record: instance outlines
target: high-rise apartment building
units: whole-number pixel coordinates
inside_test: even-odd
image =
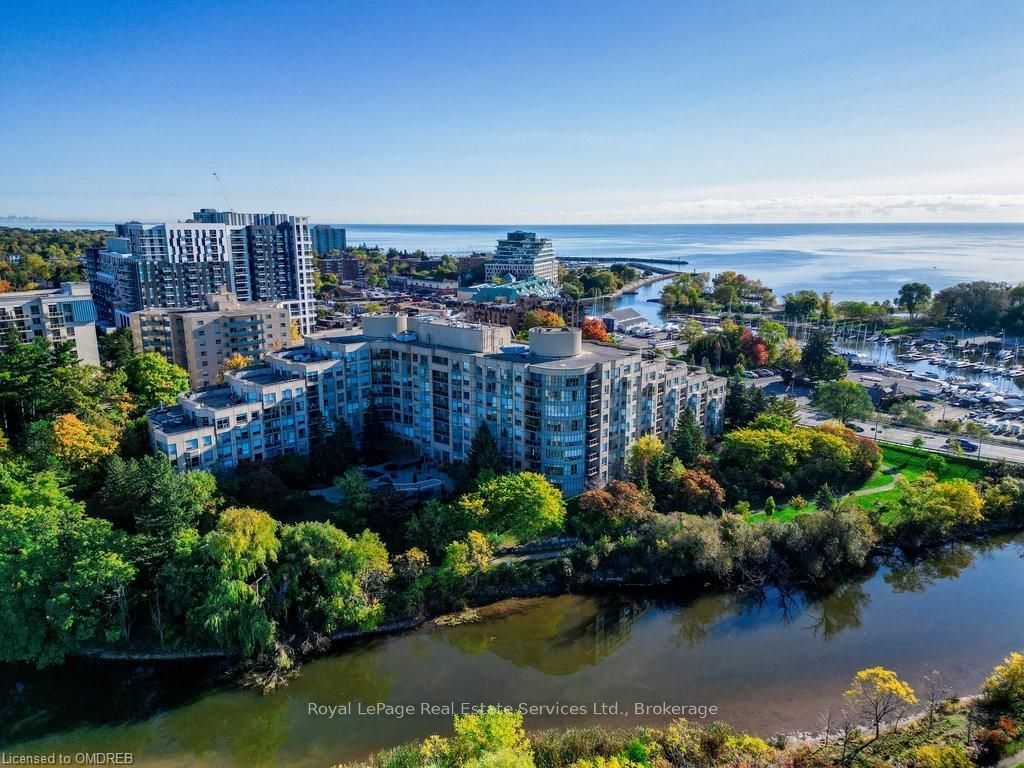
[[[179,397],[178,405],[149,412],[152,446],[180,468],[234,466],[240,461],[269,459],[283,454],[308,452],[313,425],[344,419],[361,439],[363,415],[372,400],[378,407],[389,430],[413,444],[421,454],[443,463],[464,460],[476,431],[484,424],[494,435],[509,469],[539,471],[571,496],[622,474],[629,445],[645,433],[668,437],[683,407],[691,408],[708,431],[720,430],[726,381],[694,367],[640,350],[582,341],[580,330],[571,328],[532,328],[528,344],[514,343],[510,328],[400,315],[365,316],[359,333],[307,337],[303,347],[268,354],[263,365],[226,373],[226,385]]]
[[[291,339],[291,313],[283,303],[261,302],[240,302],[237,296],[223,289],[205,297],[203,308],[154,308],[131,313],[130,322],[135,349],[141,352],[157,352],[188,371],[192,389],[201,389],[222,382],[224,362],[236,353],[256,361],[268,353],[288,346]]]
[[[313,250],[324,257],[334,251],[344,252],[347,246],[346,241],[346,229],[333,225],[312,224],[310,228],[311,239]]]
[[[558,263],[550,239],[538,238],[533,232],[515,231],[509,232],[506,239],[498,241],[494,259],[485,264],[485,276],[488,281],[509,274],[518,280],[534,277],[544,278],[558,284]]]
[[[13,328],[19,332],[22,340],[27,343],[39,338],[45,338],[55,343],[70,343],[82,363],[100,365],[96,331],[96,312],[88,284],[81,282],[62,283],[61,288],[7,293],[0,294],[0,345],[4,344],[8,328]]]
[[[254,214],[201,209],[187,222],[147,224],[133,222],[117,225],[115,237],[106,238],[104,246],[87,250],[86,265],[100,323],[111,326],[128,326],[130,313],[153,308],[200,307],[206,295],[226,288],[244,302],[284,302],[303,332],[311,332],[315,325],[315,299],[309,226],[306,218],[274,213]]]

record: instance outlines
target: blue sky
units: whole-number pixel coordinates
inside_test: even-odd
[[[630,3],[580,2],[115,2],[9,3],[0,26],[0,102],[3,112],[0,213],[81,219],[178,218],[201,205],[225,205],[210,171],[219,172],[234,208],[287,210],[325,221],[415,223],[880,220],[1024,220],[1024,1],[789,2],[716,0]]]

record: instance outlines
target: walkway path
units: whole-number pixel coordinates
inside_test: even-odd
[[[884,492],[895,488],[898,480],[903,476],[898,472],[892,476],[893,480],[885,485],[868,488],[863,488],[853,492],[853,496],[866,496]]]

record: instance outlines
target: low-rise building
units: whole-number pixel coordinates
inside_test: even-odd
[[[529,297],[547,299],[553,299],[560,296],[559,286],[546,278],[538,277],[531,277],[517,280],[512,274],[502,275],[503,282],[496,283],[491,282],[460,288],[457,295],[460,300],[480,303],[489,302],[514,302],[520,299]]]
[[[574,327],[580,327],[585,316],[583,305],[577,300],[565,297],[545,298],[526,296],[512,302],[498,301],[481,302],[471,301],[461,302],[456,309],[466,321],[505,325],[511,327],[514,333],[519,333],[526,313],[533,310],[544,310],[553,312],[561,316],[567,325]]]
[[[459,282],[454,280],[402,275],[389,275],[387,279],[388,287],[394,290],[415,291],[423,291],[441,295],[455,296],[459,288]]]
[[[27,343],[39,338],[45,338],[55,343],[71,343],[80,362],[96,366],[100,364],[96,330],[97,315],[88,282],[66,282],[58,289],[35,290],[0,294],[0,344],[3,344],[9,327],[18,331],[23,341]]]
[[[631,308],[620,308],[622,309],[613,310],[604,314],[600,318],[610,333],[626,333],[634,329],[644,326],[649,325],[647,319],[636,310]]]
[[[240,302],[235,294],[224,290],[206,296],[203,308],[156,308],[134,312],[129,318],[135,349],[142,352],[157,352],[188,371],[192,389],[201,389],[221,382],[224,361],[236,354],[257,360],[267,353],[288,346],[291,340],[292,322],[288,306],[284,303],[262,302]]]
[[[321,257],[316,263],[321,274],[335,274],[343,281],[360,284],[366,280],[366,268],[363,260],[355,256],[342,256],[340,257]]]
[[[465,459],[474,435],[483,424],[493,433],[509,469],[542,472],[569,496],[622,475],[629,446],[643,434],[670,435],[682,407],[690,407],[709,432],[721,429],[726,380],[647,351],[584,341],[576,328],[533,328],[528,344],[514,343],[510,327],[398,315],[363,316],[361,331],[306,337],[304,346],[268,354],[263,365],[226,373],[224,386],[179,397],[177,405],[149,412],[152,446],[180,468],[234,467],[239,461],[270,459],[283,454],[307,452],[313,424],[331,425],[343,418],[361,440],[363,415],[373,401],[389,430],[415,447],[423,455],[444,464]]]

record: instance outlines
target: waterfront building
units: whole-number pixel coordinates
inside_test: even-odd
[[[547,299],[553,299],[560,296],[560,290],[557,284],[543,277],[531,277],[516,280],[514,276],[507,275],[501,277],[510,278],[500,283],[490,282],[459,289],[458,296],[460,300],[482,303],[487,302],[514,302],[521,298],[532,297]]]
[[[23,341],[27,343],[43,337],[55,343],[69,343],[82,363],[94,365],[100,364],[96,330],[96,310],[87,282],[64,282],[60,288],[6,293],[0,294],[0,346],[4,343],[9,327],[18,331]]]
[[[532,328],[528,344],[514,343],[510,327],[401,315],[363,316],[359,332],[307,336],[304,346],[268,354],[261,365],[226,373],[224,386],[179,396],[177,405],[149,412],[152,446],[181,469],[231,467],[241,461],[270,459],[287,453],[308,453],[312,430],[344,419],[361,440],[363,415],[374,402],[389,430],[424,456],[443,464],[465,459],[474,435],[483,424],[491,431],[510,470],[540,471],[570,496],[623,474],[628,447],[643,434],[669,437],[682,407],[690,407],[709,432],[721,430],[726,381],[704,370],[645,351],[583,341],[576,328]]]
[[[601,315],[601,319],[609,333],[614,333],[618,332],[625,333],[637,328],[649,325],[648,320],[635,309],[629,307],[610,311]]]
[[[129,320],[135,349],[141,352],[157,352],[188,371],[192,389],[201,389],[221,382],[224,361],[236,354],[255,359],[289,345],[292,331],[289,308],[283,303],[261,302],[240,302],[236,295],[223,289],[204,298],[204,306],[197,308],[154,308],[131,313]]]
[[[344,252],[347,246],[346,241],[346,229],[335,225],[311,224],[309,228],[312,246],[313,250],[324,257],[334,251]]]
[[[554,283],[558,283],[558,264],[552,244],[549,239],[539,238],[533,232],[516,231],[508,233],[507,238],[498,241],[494,259],[485,264],[485,278],[489,281],[509,274],[518,279],[534,277],[544,278]]]
[[[117,225],[115,236],[106,238],[104,246],[87,249],[86,267],[101,325],[127,327],[132,312],[156,308],[200,307],[206,295],[226,288],[244,302],[284,302],[302,332],[311,332],[315,324],[315,300],[309,227],[306,218],[274,213],[243,213],[201,209],[187,222],[144,224],[135,221]]]

